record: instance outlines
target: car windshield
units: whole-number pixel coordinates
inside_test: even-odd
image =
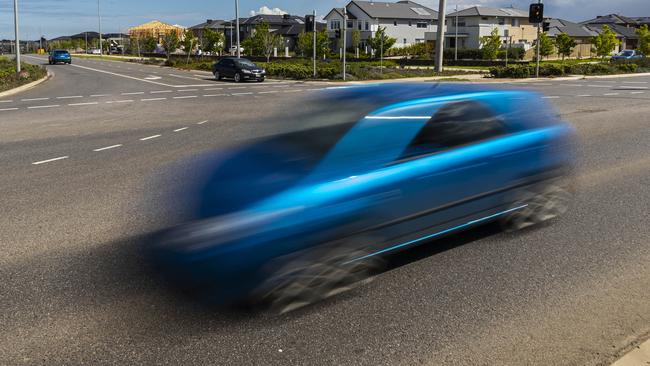
[[[57,55],[66,55],[69,53],[66,51],[54,51],[54,54]]]
[[[635,53],[631,50],[627,50],[622,52],[618,55],[623,56],[631,56]]]
[[[256,65],[252,62],[248,60],[243,59],[239,59],[235,61],[236,65],[242,67],[248,67],[257,68],[257,65]]]

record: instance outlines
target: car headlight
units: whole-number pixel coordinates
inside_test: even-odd
[[[246,69],[243,69],[242,72],[246,74],[251,74],[251,71]]]

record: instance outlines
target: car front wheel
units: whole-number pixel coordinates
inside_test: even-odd
[[[214,71],[214,73],[213,73],[216,80],[219,81],[223,78],[221,76],[219,72],[220,71]]]
[[[234,81],[238,83],[241,82],[241,78],[242,78],[240,73],[235,73],[234,77]]]

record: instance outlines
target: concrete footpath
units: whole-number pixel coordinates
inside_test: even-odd
[[[611,366],[645,366],[650,365],[650,340],[648,340],[643,343],[634,347],[633,349],[621,358],[612,364]]]

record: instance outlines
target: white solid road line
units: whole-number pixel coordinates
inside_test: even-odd
[[[190,127],[184,127],[182,128],[181,128],[173,130],[173,132],[179,132],[187,129]]]
[[[208,120],[204,120],[204,121],[197,122],[198,125],[200,125],[208,122]]]
[[[121,95],[140,95],[145,93],[143,92],[129,92],[125,93],[121,93]]]
[[[144,141],[157,138],[161,136],[159,133],[158,135],[148,136],[150,137],[141,138],[140,141]]]
[[[68,99],[83,98],[83,96],[65,96],[61,97],[57,97],[56,99]]]
[[[69,156],[63,156],[55,158],[54,158],[41,161],[33,162],[32,165],[38,165],[47,163],[52,162],[69,158]]]
[[[0,111],[10,111],[17,110],[20,108],[3,108],[5,109],[0,109]]]
[[[646,81],[624,81],[621,83],[628,84],[648,84],[648,82]]]
[[[45,105],[41,106],[34,106],[26,107],[29,109],[38,109],[49,108],[60,107],[60,105]]]
[[[159,85],[166,87],[173,87],[173,85],[171,85],[154,81],[148,80],[143,79],[127,75],[116,73],[98,69],[96,69],[88,67],[75,64],[72,64],[71,66],[89,70],[102,73],[108,74],[121,77],[148,83]]]
[[[101,148],[95,149],[92,151],[97,152],[108,150],[123,146],[121,145],[123,144],[116,144],[118,145],[114,145]]]
[[[96,105],[99,103],[97,102],[86,102],[84,103],[76,103],[68,104],[68,106],[83,106],[92,105]]]
[[[20,100],[25,102],[28,101],[37,101],[48,100],[51,98],[45,97],[41,98],[34,98],[22,99]]]
[[[115,101],[109,101],[105,102],[106,104],[121,103],[127,103],[134,102],[134,100],[119,100]]]
[[[143,102],[156,101],[167,100],[167,98],[148,98],[146,99],[142,99],[139,101]]]

